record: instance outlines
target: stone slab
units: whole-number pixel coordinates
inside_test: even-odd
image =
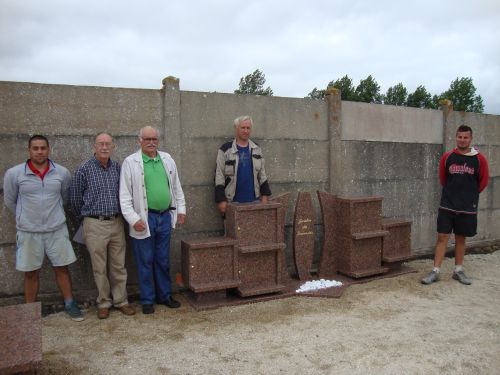
[[[9,374],[22,372],[35,371],[41,365],[42,357],[42,336],[41,313],[41,304],[37,302],[35,303],[23,304],[11,306],[0,307],[0,374]]]
[[[188,290],[184,291],[184,296],[190,305],[197,311],[201,311],[245,304],[263,302],[278,299],[293,297],[293,296],[302,297],[337,298],[341,297],[343,293],[350,285],[364,283],[385,278],[395,277],[410,273],[415,273],[417,270],[408,266],[402,265],[400,269],[394,270],[390,270],[384,274],[372,276],[360,279],[356,279],[340,274],[333,275],[332,280],[340,281],[344,284],[342,287],[328,288],[306,293],[297,293],[296,291],[304,281],[295,279],[291,279],[284,283],[285,287],[283,290],[277,293],[261,295],[243,298],[237,294],[235,290],[228,290],[227,294],[225,299],[210,299],[201,301],[197,301],[194,297],[194,293]]]
[[[297,198],[294,218],[293,241],[293,248],[294,260],[299,280],[307,280],[311,279],[311,270],[313,261],[315,237],[314,230],[314,215],[311,196],[309,192],[299,192]]]

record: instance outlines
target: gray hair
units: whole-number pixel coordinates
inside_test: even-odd
[[[247,115],[237,117],[234,121],[234,126],[235,128],[239,126],[241,122],[249,120],[252,126],[253,126],[253,121],[251,117]]]
[[[96,143],[98,137],[102,135],[108,135],[111,139],[113,142],[113,136],[109,133],[107,131],[103,131],[101,132],[96,135],[94,139],[94,143]]]
[[[160,136],[160,132],[157,128],[150,126],[146,126],[142,128],[141,128],[138,135],[141,139],[143,135],[143,131],[147,129],[151,129],[155,131],[157,133],[158,137]]]

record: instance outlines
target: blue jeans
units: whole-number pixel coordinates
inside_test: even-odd
[[[152,304],[165,301],[171,294],[171,283],[169,269],[169,258],[171,227],[171,216],[169,211],[162,214],[148,212],[148,224],[150,233],[150,237],[143,239],[132,238],[135,258],[137,267],[139,287],[140,289],[140,300],[141,304]]]

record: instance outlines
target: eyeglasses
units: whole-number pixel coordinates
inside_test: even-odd
[[[142,141],[149,142],[158,142],[159,139],[157,138],[142,138],[141,137]]]
[[[95,145],[100,148],[102,148],[106,147],[110,148],[114,146],[114,144],[110,142],[97,142]]]

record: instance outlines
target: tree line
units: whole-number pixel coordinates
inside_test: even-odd
[[[418,86],[413,92],[409,92],[402,82],[388,88],[386,93],[381,93],[380,86],[372,75],[360,80],[359,84],[355,86],[350,76],[346,75],[338,79],[329,82],[326,88],[335,88],[341,90],[341,100],[360,102],[384,104],[420,108],[438,109],[442,100],[446,99],[452,101],[454,110],[459,111],[483,113],[484,109],[482,96],[476,94],[476,88],[471,77],[464,77],[453,80],[447,90],[438,95],[429,93],[423,85]],[[273,96],[273,91],[270,86],[264,88],[266,82],[264,73],[258,69],[240,79],[239,86],[233,93],[238,94],[248,94],[268,96]],[[315,87],[306,97],[317,99],[323,99],[327,91]]]

